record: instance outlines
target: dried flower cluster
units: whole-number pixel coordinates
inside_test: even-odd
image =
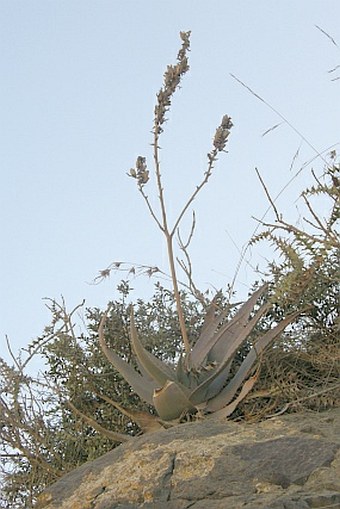
[[[164,74],[164,81],[163,86],[157,94],[157,103],[154,110],[155,117],[154,120],[154,132],[158,135],[163,132],[162,125],[166,120],[165,115],[171,104],[171,96],[173,95],[177,88],[183,75],[189,70],[189,66],[188,62],[187,53],[190,49],[190,37],[191,31],[186,32],[180,32],[180,36],[182,41],[182,46],[178,53],[177,58],[178,63],[175,65],[168,65],[165,73]]]
[[[232,128],[233,124],[230,117],[228,115],[224,115],[221,122],[220,126],[217,129],[214,137],[213,144],[215,148],[218,151],[223,151],[225,148],[230,132],[231,127]]]
[[[139,187],[141,187],[145,185],[149,180],[149,172],[147,168],[146,159],[146,158],[142,156],[138,156],[136,162],[135,168],[131,168],[128,175],[136,179]]]

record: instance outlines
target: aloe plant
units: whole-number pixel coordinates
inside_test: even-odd
[[[154,209],[145,190],[150,178],[150,174],[145,157],[139,155],[134,168],[130,169],[128,175],[136,180],[138,189],[141,194],[154,221],[165,237],[169,264],[170,276],[172,282],[184,350],[175,367],[168,365],[146,350],[139,339],[134,320],[133,310],[131,314],[130,334],[131,344],[136,357],[139,372],[121,358],[106,345],[104,337],[106,314],[102,318],[99,329],[99,339],[102,350],[110,361],[143,400],[154,407],[159,417],[163,422],[177,420],[186,414],[200,412],[200,415],[228,416],[252,388],[256,380],[256,374],[249,378],[257,358],[272,341],[296,318],[297,314],[293,313],[258,338],[236,373],[231,377],[232,364],[236,354],[252,333],[257,323],[269,309],[269,305],[265,303],[255,312],[257,302],[267,292],[267,283],[258,289],[238,310],[233,318],[227,321],[228,309],[216,312],[215,299],[211,302],[206,315],[201,334],[196,343],[192,346],[189,341],[182,309],[176,267],[173,241],[175,233],[178,233],[179,244],[188,262],[178,261],[189,280],[188,286],[198,294],[192,280],[191,265],[187,249],[195,227],[195,215],[188,242],[184,245],[179,234],[179,224],[198,194],[207,183],[211,175],[220,152],[224,152],[233,125],[230,117],[225,114],[215,133],[211,151],[207,154],[208,164],[202,180],[182,207],[172,227],[168,223],[165,195],[160,168],[159,143],[173,95],[180,84],[181,79],[189,68],[187,55],[190,49],[190,32],[180,32],[182,46],[178,53],[176,65],[169,65],[164,75],[163,86],[157,95],[157,101],[154,112],[153,137],[153,154],[155,183],[158,190],[160,209],[159,215]],[[109,274],[110,268],[102,272],[102,276]]]
[[[233,318],[225,322],[225,309],[216,315],[214,301],[208,310],[201,334],[189,353],[180,356],[176,368],[170,366],[145,349],[138,337],[133,312],[131,312],[130,332],[131,344],[140,372],[136,371],[131,365],[122,359],[105,343],[104,330],[106,314],[102,318],[99,329],[99,341],[105,355],[131,386],[134,391],[147,403],[153,405],[161,420],[168,421],[179,419],[186,414],[199,412],[203,415],[213,414],[219,417],[226,417],[234,411],[237,405],[251,390],[256,380],[256,375],[248,379],[258,357],[271,342],[298,316],[298,312],[292,313],[257,339],[234,376],[230,378],[230,370],[236,354],[252,332],[256,324],[268,310],[269,304],[265,303],[254,313],[255,304],[267,289],[267,283],[260,288],[242,305]],[[239,395],[235,397],[242,385],[244,385]]]

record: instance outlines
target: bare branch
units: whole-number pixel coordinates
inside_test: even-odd
[[[145,193],[143,188],[141,187],[140,186],[139,190],[142,196],[145,201],[150,214],[156,223],[160,230],[164,233],[164,228],[156,215],[151,205],[148,197]]]
[[[262,133],[261,137],[264,137],[265,136],[276,129],[283,124],[282,123],[281,121],[280,123],[276,124]]]
[[[305,194],[302,194],[302,197],[309,211],[318,225],[318,227],[314,225],[312,225],[312,223],[305,218],[303,219],[307,222],[316,228],[322,230],[326,235],[326,237],[329,233],[329,230],[323,225],[316,213],[315,213],[313,208],[310,203]]]
[[[198,194],[204,186],[208,181],[212,173],[212,170],[214,166],[214,164],[217,159],[217,149],[216,151],[216,155],[210,160],[209,161],[208,168],[204,175],[204,177],[201,183],[197,186],[195,190],[189,198],[188,200],[179,214],[179,215],[172,229],[171,234],[172,235],[174,235],[175,231],[177,230],[180,223],[183,217],[190,206]]]
[[[258,169],[256,168],[255,167],[255,171],[259,179],[267,197],[274,212],[276,217],[277,221],[281,222],[282,219],[280,215],[279,214],[273,199],[272,199],[268,190],[262,178]]]
[[[180,234],[179,227],[177,230],[178,242],[181,250],[186,250],[189,246],[193,237],[194,232],[196,224],[196,220],[195,211],[193,211],[192,214],[192,221],[191,228],[189,233],[188,238],[186,243],[183,242],[180,236]]]
[[[334,38],[330,36],[327,32],[317,25],[314,26],[322,33],[337,47],[338,47],[338,45]]]
[[[77,408],[70,400],[66,400],[65,403],[72,411],[75,414],[83,420],[94,429],[103,435],[116,442],[126,442],[133,438],[128,435],[116,432],[114,432],[103,427],[96,421],[92,418],[86,415]]]

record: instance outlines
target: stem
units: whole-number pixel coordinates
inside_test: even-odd
[[[154,149],[154,158],[156,178],[157,182],[157,186],[159,194],[159,199],[161,207],[162,225],[163,232],[168,235],[167,217],[164,196],[164,192],[161,179],[160,167],[159,156],[159,151],[158,140],[159,136],[155,127],[154,136],[154,141],[153,145]]]
[[[173,246],[173,236],[166,230],[167,249],[170,269],[173,286],[176,303],[176,306],[179,319],[181,333],[186,353],[190,353],[190,346],[187,334],[183,312],[180,300],[180,295],[177,278],[174,259]]]
[[[174,259],[173,246],[173,238],[174,230],[170,234],[168,227],[166,209],[160,171],[159,152],[159,148],[158,141],[159,135],[157,131],[157,126],[155,126],[154,133],[154,141],[153,145],[154,149],[154,156],[155,170],[160,204],[161,208],[162,224],[161,228],[166,238],[168,259],[169,263],[170,271],[176,304],[182,338],[186,354],[190,352],[190,346],[186,329],[182,306],[180,300],[180,295],[177,278]]]
[[[166,238],[167,246],[167,250],[171,276],[176,304],[177,312],[179,320],[181,333],[186,353],[190,352],[190,346],[186,329],[182,306],[180,300],[180,294],[178,286],[173,249],[173,237],[184,215],[189,207],[203,187],[208,181],[212,173],[213,168],[217,158],[217,154],[218,150],[215,147],[210,154],[208,168],[201,183],[199,184],[189,198],[179,214],[171,231],[169,231],[164,197],[164,192],[161,179],[159,156],[159,147],[158,143],[159,139],[159,134],[156,125],[154,131],[154,141],[153,145],[154,149],[154,159],[156,178],[161,208],[162,225],[156,220]]]
[[[212,151],[207,171],[205,172],[204,177],[201,183],[197,186],[195,190],[189,198],[183,208],[179,214],[177,219],[173,227],[171,234],[173,235],[177,229],[184,215],[189,207],[203,187],[208,181],[212,173],[213,168],[217,158],[217,151],[216,149]]]

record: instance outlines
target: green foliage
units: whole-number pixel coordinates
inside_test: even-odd
[[[0,507],[12,508],[31,507],[37,493],[60,476],[86,461],[91,460],[110,450],[119,443],[141,432],[143,426],[150,425],[142,419],[145,414],[151,416],[150,408],[139,399],[120,375],[107,361],[103,355],[98,342],[98,330],[101,313],[99,309],[85,309],[79,306],[69,313],[63,301],[60,305],[52,300],[49,304],[52,317],[51,325],[45,328],[44,334],[27,347],[25,360],[15,359],[13,367],[0,358],[1,417],[0,438],[1,449],[2,485]],[[171,364],[176,358],[180,342],[180,331],[173,293],[157,284],[152,299],[145,301],[139,299],[135,305],[135,317],[143,340],[148,349]],[[110,315],[107,320],[111,331],[106,337],[108,344],[126,360],[131,360],[131,350],[128,339],[128,332],[130,317],[130,288],[128,283],[123,281],[118,288],[119,298],[110,303]],[[187,324],[191,326],[192,340],[197,337],[202,321],[202,305],[182,293],[182,302]],[[30,359],[39,354],[45,367],[43,372],[33,377],[25,373]]]
[[[320,410],[340,405],[340,335],[339,306],[340,284],[340,238],[337,228],[340,215],[340,168],[333,151],[330,161],[326,166],[321,177],[314,176],[316,184],[301,193],[301,199],[306,206],[307,212],[304,218],[303,228],[285,222],[281,214],[276,213],[276,222],[272,224],[264,224],[264,231],[252,239],[252,244],[268,239],[275,248],[280,256],[279,260],[269,263],[269,275],[273,282],[272,306],[267,316],[268,323],[274,323],[295,309],[300,309],[301,313],[299,318],[265,356],[256,392],[238,409],[240,413],[254,419],[259,419],[266,415],[289,410],[295,411],[305,408]],[[321,199],[323,213],[317,212],[318,199]]]
[[[332,152],[332,159],[325,169],[321,178],[314,176],[316,184],[302,192],[301,199],[306,208],[307,213],[301,227],[289,224],[283,218],[275,208],[276,220],[274,224],[263,223],[265,230],[251,240],[252,245],[266,239],[273,245],[279,255],[279,261],[274,261],[269,264],[270,275],[273,279],[276,288],[274,298],[276,307],[280,308],[283,314],[293,307],[306,308],[308,320],[313,322],[318,327],[328,327],[330,323],[334,325],[338,309],[340,236],[337,230],[337,225],[340,218],[340,168],[334,159],[337,155]],[[328,212],[326,216],[317,211],[317,198],[321,198],[322,210]],[[310,199],[316,200],[315,205]]]

